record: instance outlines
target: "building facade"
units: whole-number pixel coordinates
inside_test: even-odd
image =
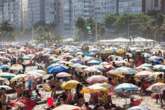
[[[118,13],[116,14],[133,13],[141,13],[142,11],[142,0],[60,0],[63,1],[63,6],[62,4],[63,12],[63,29],[64,35],[68,35],[71,36],[75,33],[76,29],[75,24],[77,20],[79,17],[83,17],[84,19],[91,18],[95,19],[98,22],[104,22],[104,18],[109,14],[113,14]]]
[[[118,7],[117,8],[119,9],[116,9],[120,12],[118,12],[119,14],[128,13],[141,13],[142,11],[142,0],[118,0]]]
[[[161,12],[165,13],[165,0],[143,0],[143,12],[146,13],[153,10],[157,11],[161,11]]]
[[[84,19],[91,18],[95,19],[98,22],[104,22],[104,19],[106,15],[111,14],[118,13],[116,14],[131,13],[141,13],[142,11],[142,6],[144,10],[144,8],[144,7],[142,3],[150,4],[147,2],[145,2],[141,0],[0,0],[0,22],[2,22],[6,20],[8,21],[16,27],[18,28],[25,29],[30,29],[37,23],[41,23],[54,24],[55,28],[59,30],[58,32],[65,36],[73,36],[76,31],[75,23],[79,17],[83,17]],[[160,9],[160,8],[165,10],[164,6],[158,6],[161,4],[158,2],[159,3],[154,6],[158,5],[157,8]],[[153,8],[147,5],[145,9],[148,10]]]
[[[13,25],[16,26],[16,21],[15,23],[16,19],[16,14],[17,10],[15,8],[15,0],[0,0],[0,23],[7,21]]]

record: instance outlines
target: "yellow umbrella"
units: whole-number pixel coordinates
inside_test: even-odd
[[[71,81],[64,82],[61,86],[62,88],[68,90],[76,88],[78,84],[79,84],[81,83],[75,80],[69,80]]]
[[[115,52],[119,55],[124,55],[126,51],[123,49],[121,48],[119,49]]]
[[[103,92],[107,92],[110,87],[110,85],[106,83],[97,83],[90,86],[86,87],[84,87],[81,91],[81,93],[88,94],[92,93],[101,92],[102,91]]]

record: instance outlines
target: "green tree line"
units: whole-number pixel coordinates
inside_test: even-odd
[[[151,11],[146,14],[140,13],[142,14],[127,14],[119,15],[111,14],[106,16],[103,23],[101,25],[92,19],[92,21],[86,20],[82,18],[78,18],[77,23],[76,21],[76,26],[78,30],[78,33],[79,39],[88,39],[89,36],[89,32],[87,27],[90,23],[91,32],[93,35],[94,38],[96,33],[95,31],[96,29],[95,24],[99,24],[97,28],[98,35],[100,39],[101,39],[106,31],[107,30],[112,33],[110,34],[117,35],[121,35],[125,37],[129,37],[132,36],[132,37],[136,36],[140,36],[146,38],[150,38],[158,41],[165,40],[164,35],[165,37],[165,15],[160,12],[156,11]]]

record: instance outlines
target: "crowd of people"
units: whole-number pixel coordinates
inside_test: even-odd
[[[151,97],[156,100],[155,104],[160,104],[163,110],[165,99],[165,61],[164,56],[165,54],[163,49],[144,48],[136,47],[136,49],[110,46],[89,44],[81,45],[79,44],[75,45],[55,45],[48,47],[36,47],[29,44],[24,45],[8,45],[0,50],[0,89],[0,110],[33,110],[36,106],[45,104],[43,110],[62,110],[57,108],[63,105],[72,105],[73,109],[67,109],[70,110],[149,110],[153,108],[148,107],[141,109],[134,109],[133,107],[144,108],[141,105],[144,96]],[[113,101],[113,97],[120,97],[125,99],[129,99],[129,103],[120,106]],[[44,95],[48,93],[48,96]]]

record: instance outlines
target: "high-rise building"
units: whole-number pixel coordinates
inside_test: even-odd
[[[25,26],[26,28],[27,18],[28,20],[27,15],[27,6],[28,0],[0,0],[0,23],[7,21],[17,29],[23,29]]]
[[[0,23],[7,21],[13,25],[15,26],[16,25],[16,21],[15,23],[16,19],[15,20],[16,13],[15,4],[15,0],[0,0]]]
[[[118,6],[118,10],[119,12],[118,11],[119,14],[126,13],[141,13],[142,11],[142,0],[118,0],[119,4]]]
[[[59,11],[60,7],[59,4],[60,6],[59,0],[28,0],[28,24],[29,28],[30,28],[36,24],[39,23],[41,24],[44,23],[57,25],[59,22],[60,17],[59,16]]]
[[[141,13],[142,11],[142,0],[61,0],[63,5],[62,4],[63,14],[63,30],[64,34],[71,36],[74,34],[75,30],[75,24],[77,20],[79,17],[83,17],[84,19],[91,18],[95,19],[98,22],[104,22],[104,19],[106,15],[111,14],[118,13],[116,14],[131,13]]]
[[[15,27],[23,29],[27,29],[31,28],[37,23],[41,23],[54,24],[55,28],[59,30],[58,32],[64,34],[62,35],[71,36],[75,33],[76,26],[75,28],[75,25],[76,22],[79,17],[83,17],[84,19],[91,18],[95,19],[98,22],[104,22],[104,19],[106,15],[111,14],[118,13],[116,14],[129,13],[138,13],[142,12],[142,6],[145,2],[141,0],[0,0],[0,22],[7,20],[15,26]],[[157,9],[158,8],[165,9],[163,6],[159,7],[160,3],[156,4],[156,0],[154,0],[155,2],[155,6],[158,5]],[[149,9],[152,7],[146,6],[149,7],[145,9]]]
[[[45,21],[45,9],[44,11],[45,7],[45,3],[44,5],[45,1],[46,0],[28,0],[28,27],[31,27],[37,23],[44,23]]]
[[[97,4],[95,5],[94,5],[94,9],[93,9],[95,20],[98,22],[103,22],[106,15],[111,14],[109,13],[114,14],[116,13],[116,1],[114,0],[94,0],[94,4]]]
[[[148,12],[153,10],[157,11],[161,11],[161,12],[165,13],[165,0],[143,0],[142,4],[143,2],[143,12],[147,13]]]

